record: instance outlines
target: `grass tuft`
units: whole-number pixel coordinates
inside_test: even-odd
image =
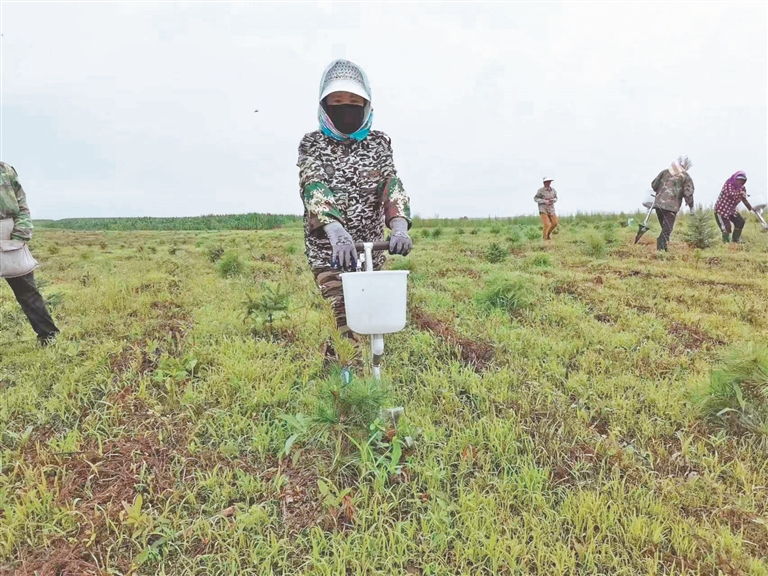
[[[480,307],[487,310],[500,309],[511,312],[531,308],[536,298],[534,290],[529,279],[521,274],[496,275],[489,279],[484,290],[480,291],[475,298]]]
[[[243,274],[245,270],[245,266],[237,252],[231,251],[225,253],[217,263],[217,272],[220,277],[225,278],[232,278]]]
[[[748,343],[731,347],[720,355],[719,362],[711,371],[709,381],[695,399],[701,416],[709,422],[737,434],[749,432],[768,437],[768,346],[762,343]]]

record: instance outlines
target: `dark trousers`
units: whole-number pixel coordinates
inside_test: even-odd
[[[675,224],[676,214],[670,211],[657,208],[655,209],[661,228],[661,233],[657,239],[657,249],[666,251]]]
[[[741,231],[745,225],[745,220],[740,214],[736,213],[728,217],[724,217],[716,212],[715,215],[716,221],[720,229],[723,234],[731,234],[731,222],[736,230]]]
[[[40,340],[45,340],[53,336],[59,332],[46,308],[45,303],[36,285],[33,272],[24,276],[6,279],[29,322]]]

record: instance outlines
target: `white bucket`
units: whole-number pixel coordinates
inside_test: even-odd
[[[655,199],[655,193],[652,189],[646,192],[642,205],[645,209],[650,209],[654,203]]]
[[[357,272],[341,274],[346,313],[347,325],[357,334],[384,334],[397,332],[403,329],[406,323],[407,293],[407,277],[410,271],[374,271],[372,272]]]

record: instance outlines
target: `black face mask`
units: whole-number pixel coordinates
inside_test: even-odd
[[[334,126],[343,134],[352,134],[361,128],[363,121],[365,111],[365,107],[357,105],[344,104],[342,105],[326,105],[325,109]]]

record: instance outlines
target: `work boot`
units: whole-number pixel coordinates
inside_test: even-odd
[[[324,346],[323,357],[323,370],[327,369],[337,361],[337,357],[336,352],[331,339],[328,339]]]
[[[733,244],[734,243],[741,243],[741,242],[740,238],[743,230],[744,229],[734,228],[732,239]]]
[[[657,251],[668,251],[666,239],[662,236],[657,237]]]
[[[41,347],[46,347],[54,343],[58,332],[53,332],[45,336],[38,336],[38,342]]]
[[[724,244],[726,244],[730,242],[731,240],[731,235],[728,233],[722,233],[722,239]]]

